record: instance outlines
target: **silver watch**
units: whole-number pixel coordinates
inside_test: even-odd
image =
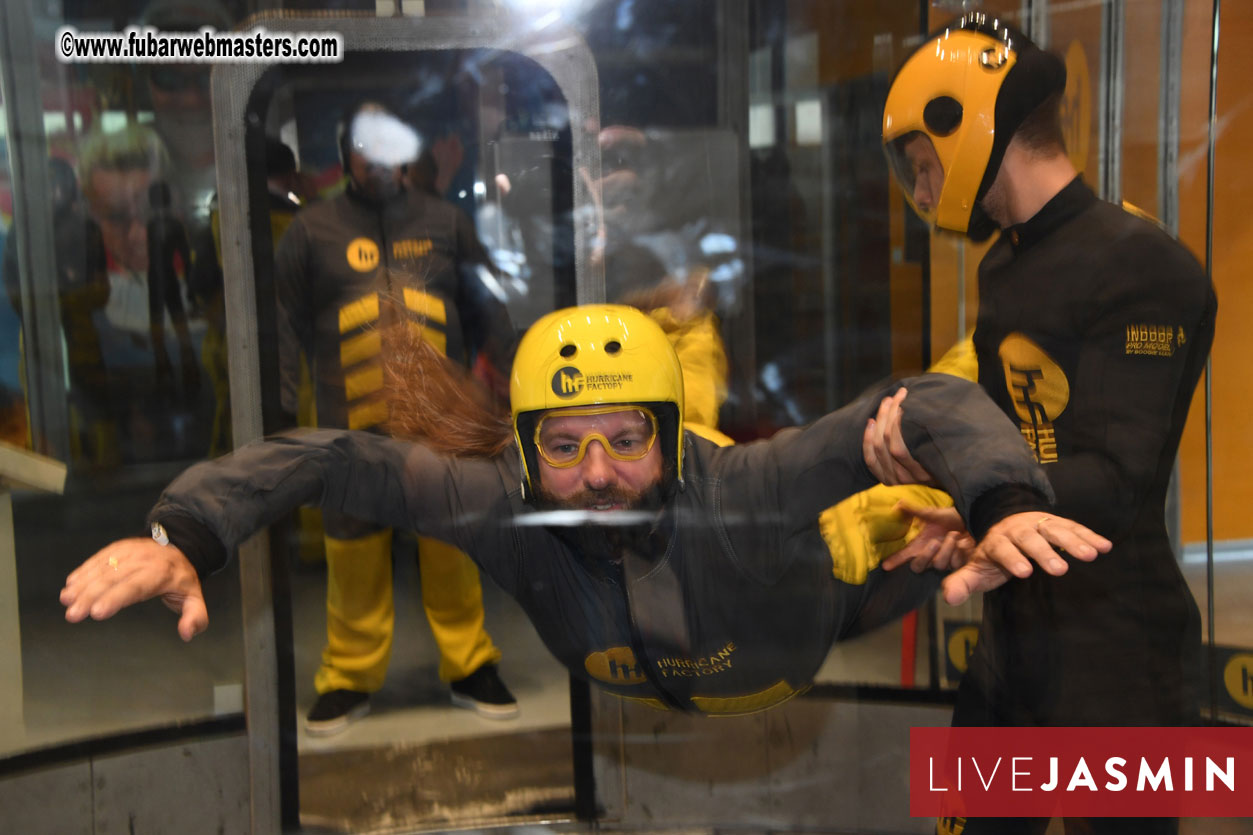
[[[158,522],[153,522],[151,526],[151,532],[153,540],[159,544],[165,546],[171,544],[168,535],[163,525]]]

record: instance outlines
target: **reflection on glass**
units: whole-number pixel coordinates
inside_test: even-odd
[[[27,424],[28,383],[18,371],[40,311],[56,310],[65,357],[54,392],[70,413],[67,496],[14,494],[22,713],[0,717],[0,754],[233,713],[240,708],[239,578],[231,570],[206,581],[213,628],[186,648],[173,639],[168,613],[152,604],[107,622],[69,627],[54,602],[66,572],[106,541],[132,533],[175,470],[231,449],[226,293],[232,248],[216,193],[225,176],[247,180],[261,321],[270,429],[293,423],[380,428],[386,324],[414,325],[479,381],[486,400],[507,398],[511,350],[520,332],[552,309],[580,301],[577,279],[603,275],[606,300],[639,306],[661,324],[684,362],[685,416],[742,444],[812,421],[883,380],[928,368],[966,336],[962,313],[1027,300],[1026,292],[977,298],[974,270],[986,251],[933,237],[908,206],[934,204],[944,172],[914,153],[884,159],[881,115],[894,71],[954,4],[881,3],[872,12],[856,4],[591,0],[522,11],[515,30],[542,43],[547,26],[584,38],[597,63],[598,112],[577,113],[536,62],[508,51],[471,49],[352,54],[341,66],[275,66],[262,85],[247,172],[225,172],[215,163],[208,65],[17,66],[23,84],[40,91],[46,139],[33,189],[48,181],[49,217],[11,218],[7,169],[0,172],[6,298],[0,310],[0,435],[38,449],[44,426]],[[345,775],[366,773],[382,752],[411,742],[434,764],[426,806],[387,801],[387,814],[427,825],[454,796],[507,815],[539,810],[568,816],[572,801],[567,675],[510,597],[442,545],[303,513],[273,535],[292,580],[295,694],[305,815],[349,830],[373,813]],[[1110,3],[1054,4],[1023,21],[1020,2],[985,2],[983,11],[1042,26],[1069,70],[1061,104],[1067,157],[1087,183],[1172,222],[1195,253],[1204,239],[1207,19],[1151,4],[1126,4],[1124,78],[1104,75]],[[850,713],[821,686],[802,702],[715,729],[608,699],[596,705],[597,745],[621,745],[620,798],[597,797],[608,818],[719,822],[774,791],[803,755],[725,758],[725,745],[751,723],[789,723],[821,759],[808,773],[838,769],[843,741],[822,735]],[[1217,577],[1215,711],[1240,724],[1251,717],[1249,632],[1239,614],[1248,554],[1240,433],[1243,384],[1239,331],[1218,331],[1215,375]],[[816,681],[954,689],[976,654],[980,603],[893,622],[825,655]],[[983,369],[1039,364],[1011,379],[1042,394],[1005,409],[1043,457],[1068,454],[1047,433],[1077,416],[1082,376],[1053,344],[1006,338],[983,350]],[[1240,156],[1249,127],[1234,84],[1221,94],[1214,269],[1228,322],[1240,318],[1242,248]],[[1167,589],[1205,595],[1205,430],[1196,419],[1184,426],[1180,459],[1182,563],[1157,559]],[[152,3],[141,13],[113,4],[38,22],[40,50],[56,24],[141,20],[163,28],[227,27],[258,4]],[[1165,317],[1130,315],[1110,330],[1118,359],[1157,363]],[[889,501],[867,495],[874,516],[841,523],[894,547],[910,532]],[[35,276],[17,253],[23,223],[49,228],[49,275]],[[369,100],[395,119],[371,147],[345,115]],[[761,813],[770,825],[831,818],[830,798]],[[1121,101],[1122,142],[1112,145],[1097,105]],[[379,776],[380,797],[417,797],[411,777]],[[1065,627],[1049,625],[1024,665],[1052,652]],[[433,231],[390,215],[389,206],[420,206]],[[426,2],[427,15],[462,14],[484,4]],[[698,783],[724,804],[712,811],[691,800],[686,783]],[[569,660],[608,674],[620,657]],[[582,433],[582,459],[599,459],[600,438]],[[1224,77],[1239,79],[1245,56],[1230,52]],[[575,147],[595,148],[599,165],[575,163]],[[1149,607],[1157,621],[1187,596]],[[1127,716],[1150,706],[1138,697],[1123,699]],[[365,626],[345,638],[336,618]],[[25,126],[8,125],[6,151]],[[1178,56],[1157,48],[1177,35]],[[884,762],[905,752],[885,743]],[[1028,305],[1041,316],[1051,297]],[[35,290],[23,303],[20,278]]]

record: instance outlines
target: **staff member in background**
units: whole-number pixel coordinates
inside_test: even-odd
[[[348,183],[344,193],[298,212],[275,252],[282,405],[294,424],[298,406],[301,352],[310,359],[319,426],[377,431],[390,417],[380,362],[387,349],[380,338],[389,323],[404,320],[422,328],[426,338],[454,362],[466,363],[477,350],[489,352],[498,365],[508,365],[499,347],[511,339],[509,322],[478,282],[474,268],[490,263],[465,215],[445,201],[403,188],[404,168],[418,158],[420,149],[417,133],[380,103],[362,102],[343,121],[340,148]],[[327,618],[328,641],[314,682],[319,696],[306,717],[306,730],[316,734],[336,733],[369,710],[369,694],[381,688],[390,656],[394,625],[391,553],[392,531],[331,510],[324,513],[328,573]],[[499,677],[496,664],[502,656],[484,627],[482,592],[477,569],[464,554],[437,539],[419,537],[419,564],[424,607],[441,655],[439,676],[450,683],[453,703],[490,718],[505,719],[518,715],[517,702]]]

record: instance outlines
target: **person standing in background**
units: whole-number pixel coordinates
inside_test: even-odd
[[[148,192],[150,215],[147,226],[149,319],[159,393],[173,406],[194,403],[200,388],[200,373],[191,338],[186,310],[183,301],[183,285],[179,273],[187,274],[191,267],[191,252],[185,227],[170,211],[170,188],[164,181],[151,183]],[[175,396],[177,386],[165,338],[165,322],[168,317],[175,331],[182,374],[182,397]]]
[[[71,419],[70,446],[71,459],[75,464],[97,469],[115,466],[118,460],[118,439],[109,389],[108,371],[103,360],[97,317],[107,304],[110,294],[105,247],[100,225],[87,214],[83,207],[77,180],[72,165],[63,159],[53,158],[48,161],[57,292],[66,351]],[[12,308],[20,317],[23,309],[15,240],[9,237],[4,248],[4,282]]]
[[[498,365],[508,364],[496,347],[512,338],[509,325],[497,312],[479,310],[487,295],[472,288],[475,267],[490,263],[466,216],[448,203],[404,187],[405,168],[419,157],[420,145],[416,132],[380,103],[364,102],[349,112],[343,123],[339,150],[349,182],[344,193],[300,211],[280,241],[276,255],[282,405],[292,424],[299,406],[301,351],[311,362],[318,426],[379,431],[389,417],[381,367],[385,326],[406,321],[451,360],[465,364],[476,348],[495,353]],[[382,687],[390,657],[394,625],[391,553],[392,531],[336,512],[323,512],[328,574],[327,612],[328,640],[314,684],[320,695],[306,717],[306,730],[315,734],[335,734],[369,710],[369,695]],[[440,678],[450,683],[453,702],[492,719],[518,716],[517,702],[500,679],[496,666],[501,654],[484,627],[482,592],[477,569],[462,552],[437,540],[419,536],[418,557],[424,608],[441,653]],[[477,324],[477,333],[467,332],[470,320]]]
[[[175,276],[177,260],[185,272],[191,265],[181,252],[175,259],[176,246],[160,256],[166,263],[157,265],[158,281],[167,285],[154,293],[149,276],[153,246],[162,242],[149,240],[149,222],[153,216],[151,186],[168,182],[169,156],[159,137],[146,125],[132,124],[117,132],[96,131],[85,141],[80,158],[80,174],[90,216],[100,225],[108,266],[109,296],[100,321],[101,344],[121,439],[123,462],[171,459],[190,454],[180,437],[179,414],[163,379],[159,379],[160,355],[169,356],[168,335],[173,331],[182,363],[194,363],[195,337],[185,316],[172,314],[173,304],[182,307],[181,284]],[[164,237],[169,225],[162,219],[159,229]],[[166,208],[158,205],[157,218],[165,218]],[[154,308],[154,298],[159,298],[163,309]]]

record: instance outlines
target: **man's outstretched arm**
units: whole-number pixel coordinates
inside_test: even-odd
[[[303,503],[314,503],[382,524],[428,531],[444,540],[466,544],[457,527],[466,515],[481,520],[485,507],[449,498],[448,464],[425,448],[372,434],[325,430],[282,436],[249,445],[228,456],[192,467],[169,485],[148,519],[163,524],[172,545],[162,545],[151,539],[123,539],[104,548],[69,575],[61,595],[68,620],[105,619],[125,607],[158,596],[180,615],[179,632],[186,641],[207,627],[207,614],[198,579],[224,567],[232,551],[252,534]],[[493,464],[478,466],[476,486],[502,484]],[[466,491],[489,502],[493,497],[489,488]],[[477,462],[462,462],[460,471],[471,469]]]
[[[167,607],[179,614],[178,632],[185,642],[208,628],[208,613],[196,570],[180,549],[173,545],[162,545],[149,538],[131,538],[114,542],[97,552],[69,575],[60,594],[60,602],[66,606],[66,621],[77,623],[89,617],[96,620],[109,618],[125,607],[160,596]]]

